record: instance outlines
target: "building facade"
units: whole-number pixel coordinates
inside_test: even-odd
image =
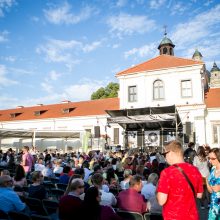
[[[181,58],[174,56],[174,50],[175,44],[165,35],[158,47],[159,53],[157,57],[127,69],[116,74],[119,84],[118,98],[114,98],[81,102],[69,102],[52,105],[40,105],[32,107],[21,107],[14,109],[4,110],[0,110],[0,124],[2,132],[0,135],[0,145],[5,146],[13,145],[18,148],[25,144],[30,145],[34,145],[42,149],[49,147],[55,147],[66,150],[70,149],[85,150],[89,148],[96,149],[103,149],[108,145],[113,146],[120,145],[126,147],[146,147],[146,145],[161,146],[167,141],[176,138],[186,144],[190,141],[194,141],[197,145],[208,144],[213,147],[220,147],[220,70],[215,62],[210,72],[206,70],[206,66],[202,59],[202,54],[196,49],[191,59]],[[60,139],[57,134],[53,139],[37,137],[34,140],[26,137],[21,138],[10,136],[4,136],[4,130],[9,130],[13,131],[20,130],[37,132],[44,131],[52,132],[57,131],[63,132],[67,131],[78,132],[79,136],[74,139],[67,135]],[[175,106],[176,111],[179,121],[172,118],[177,116],[170,113],[151,115],[152,109],[163,109],[170,106]],[[121,116],[118,116],[118,122],[124,117],[124,126],[116,121],[111,121],[111,111],[120,112]],[[152,120],[160,125],[165,121],[165,125],[159,128],[151,126],[144,126]],[[132,119],[127,115],[128,111],[135,112]],[[141,124],[137,130],[135,124]],[[146,113],[149,109],[150,113]],[[176,123],[175,127],[172,123]],[[170,125],[168,130],[167,125]]]

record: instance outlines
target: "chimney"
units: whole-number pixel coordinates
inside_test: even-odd
[[[24,108],[24,106],[20,106],[22,105],[15,107],[19,109],[21,108]]]
[[[63,104],[70,103],[72,101],[66,100],[64,100],[60,102]]]

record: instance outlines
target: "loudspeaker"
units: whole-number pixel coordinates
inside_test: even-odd
[[[185,132],[187,135],[191,135],[191,122],[186,122],[185,127]]]
[[[100,126],[95,126],[94,128],[95,138],[100,138]]]
[[[189,136],[185,134],[184,135],[184,143],[189,143]]]

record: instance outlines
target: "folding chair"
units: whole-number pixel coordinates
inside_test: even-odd
[[[60,189],[66,191],[67,185],[68,184],[58,183],[56,185],[58,189]]]
[[[48,214],[50,215],[56,213],[58,209],[59,205],[58,201],[54,200],[44,199],[42,201],[43,205],[47,211]]]
[[[33,198],[27,197],[26,199],[26,203],[27,205],[30,209],[32,213],[33,214],[37,214],[47,216],[48,214],[46,210],[43,205],[43,204],[40,199]]]
[[[163,220],[163,217],[161,213],[144,213],[144,220]]]
[[[144,218],[142,214],[137,212],[132,212],[128,211],[118,210],[117,213],[122,219],[127,220],[144,220]]]
[[[20,212],[18,212],[12,211],[8,213],[9,219],[14,220],[31,220],[30,216],[24,213]]]
[[[58,202],[62,196],[63,196],[65,191],[60,189],[52,188],[51,190],[51,194],[53,198],[57,199]]]

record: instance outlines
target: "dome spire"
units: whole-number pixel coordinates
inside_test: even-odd
[[[192,57],[192,59],[198,61],[202,61],[202,57],[203,57],[201,53],[199,52],[197,48],[196,48],[194,53]]]
[[[174,50],[173,50],[175,46],[171,40],[167,37],[167,27],[168,26],[164,25],[164,36],[161,42],[158,47],[159,52],[160,50],[160,55],[169,55],[174,56]]]

